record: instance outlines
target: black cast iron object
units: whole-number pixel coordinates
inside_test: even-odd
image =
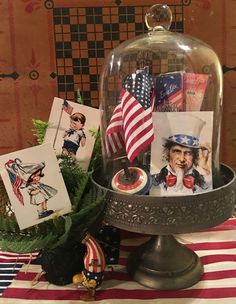
[[[234,171],[227,166],[222,164],[220,168],[220,174],[223,181],[223,185],[213,190],[197,194],[186,196],[161,197],[144,195],[129,195],[117,192],[107,189],[106,200],[106,208],[104,221],[109,224],[125,230],[153,235],[149,241],[142,245],[130,255],[127,264],[128,273],[139,283],[151,288],[166,290],[186,288],[193,285],[199,281],[203,272],[203,267],[196,253],[181,244],[172,236],[173,234],[194,232],[216,226],[226,220],[231,216],[235,206],[236,186],[236,177]],[[105,186],[102,172],[96,171],[93,176],[92,180],[95,186],[99,188],[106,188]]]

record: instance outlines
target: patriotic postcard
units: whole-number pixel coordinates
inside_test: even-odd
[[[153,184],[150,191],[150,195],[165,196],[190,195],[210,190],[212,189],[212,172],[211,161],[213,121],[213,112],[209,111],[195,112],[157,112],[153,113],[153,122],[155,138],[151,146],[151,172]]]
[[[0,171],[8,196],[16,217],[20,229],[24,229],[31,226],[36,225],[44,221],[52,219],[54,216],[66,214],[71,211],[71,204],[58,163],[55,153],[51,144],[43,144],[14,152],[0,156]]]
[[[81,166],[85,170],[87,170],[89,165],[92,154],[95,141],[95,137],[93,136],[91,131],[96,132],[98,131],[100,123],[100,114],[98,109],[97,109],[80,104],[72,102],[55,97],[53,103],[49,119],[49,125],[46,132],[44,142],[50,142],[55,150],[57,155],[67,155],[78,160]]]
[[[156,79],[156,101],[157,111],[163,112],[178,111],[183,111],[184,109],[184,93],[183,72],[174,72],[172,73],[160,74]]]

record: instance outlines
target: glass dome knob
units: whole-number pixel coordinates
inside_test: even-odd
[[[146,13],[145,18],[145,22],[147,27],[151,32],[151,30],[155,31],[162,30],[169,30],[170,27],[172,22],[172,13],[170,9],[167,5],[159,4],[155,4],[157,5],[153,5],[151,8],[150,7]]]

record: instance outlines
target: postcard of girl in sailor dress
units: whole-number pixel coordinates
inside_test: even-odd
[[[56,216],[65,214],[71,212],[71,204],[58,163],[55,153],[51,144],[40,145],[0,156],[0,165],[1,175],[19,226],[22,229],[41,223],[42,221],[49,220]]]

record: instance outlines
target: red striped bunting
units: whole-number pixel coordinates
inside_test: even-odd
[[[122,289],[116,288],[105,290],[97,291],[96,296],[97,301],[101,300],[116,299],[136,299],[145,300],[166,298],[169,299],[176,299],[181,298],[186,299],[190,298],[191,299],[195,298],[194,304],[197,303],[197,299],[215,299],[230,298],[232,297],[236,299],[236,287],[228,287],[226,288],[217,288],[195,289],[187,289],[175,291],[171,291],[145,290],[141,288],[130,291],[129,289]],[[80,292],[77,291],[57,289],[58,290],[44,290],[40,292],[37,289],[33,288],[31,290],[23,288],[15,288],[13,289],[8,289],[8,291],[4,293],[5,298],[12,298],[34,300],[58,300],[58,304],[60,303],[60,300],[80,300]],[[168,303],[174,303],[174,300]]]

